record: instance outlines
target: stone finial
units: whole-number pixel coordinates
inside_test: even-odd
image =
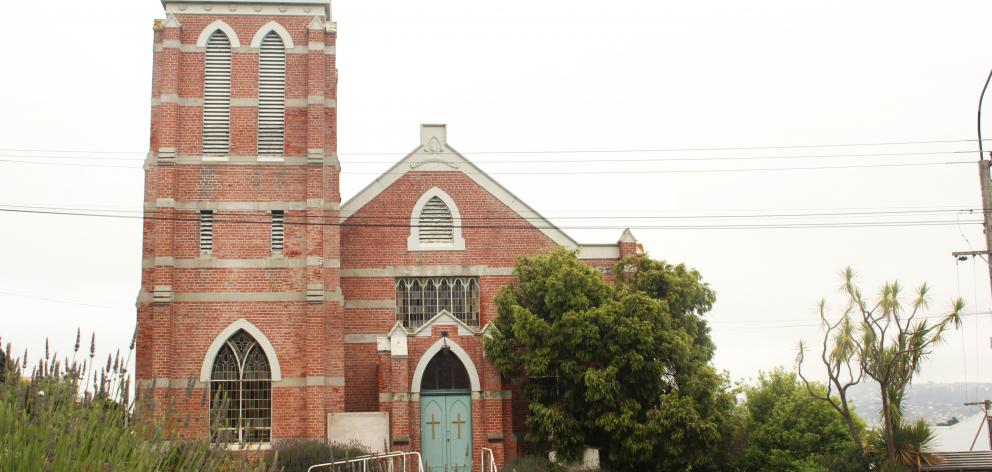
[[[623,232],[618,242],[618,246],[621,258],[636,255],[640,255],[644,254],[643,248],[641,244],[639,244],[629,228],[626,228]]]
[[[169,14],[164,24],[164,28],[181,28],[182,25],[174,14]]]
[[[629,228],[625,228],[618,242],[619,243],[632,243],[636,244],[638,241]]]
[[[443,153],[447,145],[446,136],[446,124],[421,124],[421,144],[425,152],[430,153]]]

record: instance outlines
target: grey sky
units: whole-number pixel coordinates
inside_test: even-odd
[[[342,193],[346,200],[417,144],[419,123],[448,123],[450,143],[581,242],[615,242],[623,226],[759,224],[926,220],[973,221],[979,216],[950,212],[836,217],[661,220],[634,217],[966,209],[980,206],[975,164],[748,172],[739,169],[975,161],[975,143],[704,152],[561,154],[476,154],[472,151],[607,150],[772,146],[974,139],[976,101],[992,60],[987,38],[990,2],[880,2],[712,1],[678,2],[504,1],[500,2],[343,0],[332,5],[339,28],[339,141],[343,164]],[[140,211],[143,175],[138,168],[147,148],[152,22],[163,15],[157,0],[57,1],[43,3],[13,2],[0,17],[0,86],[0,204]],[[740,379],[777,365],[791,365],[798,339],[817,337],[815,303],[824,296],[839,306],[837,273],[848,263],[856,268],[868,290],[893,277],[911,287],[926,280],[934,287],[931,313],[942,313],[959,292],[972,311],[990,311],[988,271],[983,261],[955,263],[949,252],[984,246],[979,225],[884,228],[634,229],[652,256],[697,267],[719,294],[711,316],[718,366]],[[39,352],[47,336],[63,351],[71,348],[76,327],[97,332],[99,348],[126,348],[132,332],[140,265],[140,221],[0,213],[0,337]],[[921,380],[991,381],[990,314],[974,316],[937,351]],[[946,152],[946,154],[750,160],[710,158]],[[45,150],[129,151],[133,154],[52,153]],[[617,159],[689,158],[696,161],[621,162]],[[523,175],[519,172],[594,172],[589,174]],[[56,165],[22,164],[4,160],[38,160]],[[658,173],[663,170],[721,170],[717,172]],[[602,230],[569,228],[592,225],[611,226]],[[653,173],[594,174],[605,170]],[[67,159],[38,159],[57,154]]]

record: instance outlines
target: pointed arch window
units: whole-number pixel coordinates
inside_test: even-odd
[[[451,197],[435,186],[423,194],[415,206],[411,218],[411,231],[408,241],[408,251],[455,250],[465,250],[465,245],[461,230],[461,218],[457,207]]]
[[[211,441],[215,443],[231,444],[269,443],[271,439],[271,403],[272,381],[269,360],[256,340],[242,329],[227,340],[214,359],[210,380],[210,396]]]
[[[265,35],[260,44],[259,63],[258,141],[257,146],[259,157],[281,157],[284,151],[285,129],[285,92],[286,70],[286,48],[281,36],[275,31],[270,31]]]
[[[421,392],[470,392],[471,386],[469,375],[464,365],[451,350],[442,348],[428,363],[421,381]]]
[[[207,41],[205,51],[203,123],[202,142],[204,156],[221,157],[228,155],[230,146],[230,115],[232,63],[232,53],[231,40],[223,30],[219,29],[212,33]]]

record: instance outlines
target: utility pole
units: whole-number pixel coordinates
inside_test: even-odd
[[[992,256],[992,235],[992,172],[989,167],[992,163],[992,153],[990,153],[989,160],[985,160],[984,143],[982,132],[982,106],[985,94],[992,79],[992,69],[989,74],[983,88],[978,105],[977,118],[977,128],[979,151],[979,159],[978,163],[983,217],[983,227],[986,243],[984,251],[968,251],[952,252],[953,256],[959,260],[964,260],[968,257],[982,256],[988,266],[990,279],[990,288],[992,288]],[[992,437],[992,430],[989,435]]]
[[[965,406],[972,406],[979,405],[983,406],[984,412],[983,420],[980,424],[972,443],[969,451],[973,450],[975,444],[983,426],[988,426],[990,449],[992,449],[992,417],[989,416],[989,410],[992,405],[992,401],[988,400],[980,402],[972,402],[964,403]]]
[[[968,257],[985,256],[984,258],[988,265],[990,280],[990,288],[992,288],[992,258],[988,257],[992,255],[992,222],[992,156],[991,154],[989,160],[982,159],[978,162],[983,216],[983,231],[985,236],[986,250],[952,252],[952,255],[959,260],[964,260]]]

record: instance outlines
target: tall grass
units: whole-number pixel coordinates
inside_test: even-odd
[[[175,414],[175,403],[191,398],[193,383],[186,389],[184,400],[181,391],[162,400],[148,391],[134,390],[127,367],[134,349],[133,340],[126,357],[116,354],[99,363],[95,357],[95,337],[91,339],[89,353],[80,353],[79,332],[71,358],[49,353],[47,340],[44,356],[32,367],[28,376],[27,352],[21,357],[12,356],[10,343],[6,347],[0,380],[0,470],[21,471],[236,471],[265,470],[264,462],[259,458],[231,455],[222,449],[214,448],[205,440],[186,440],[174,426],[183,423]]]

